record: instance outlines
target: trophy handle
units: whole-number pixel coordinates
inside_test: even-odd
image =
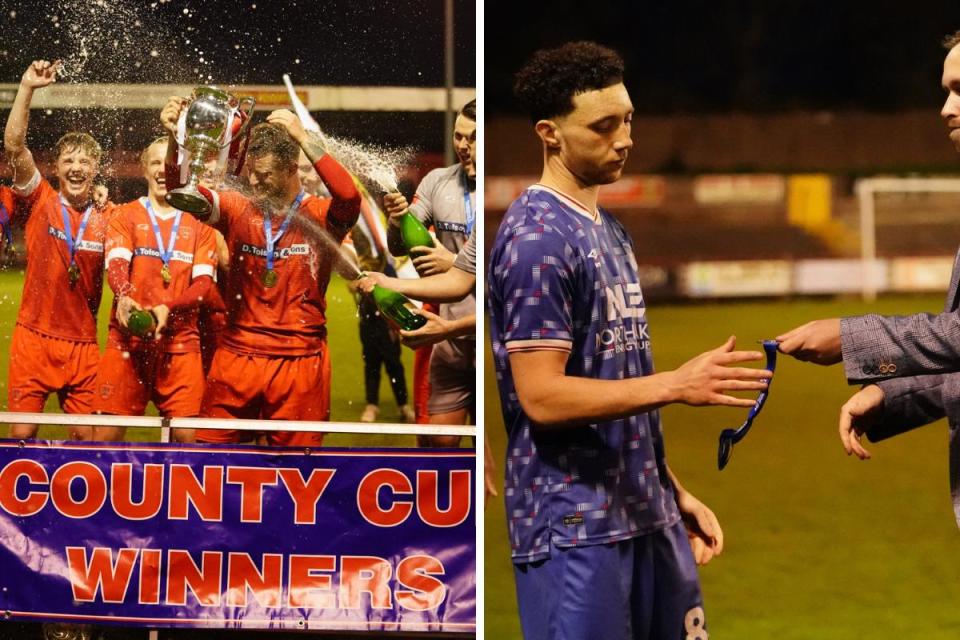
[[[250,96],[244,96],[239,98],[238,111],[242,111],[245,115],[244,121],[238,131],[233,137],[234,140],[241,138],[249,127],[252,121],[252,117],[256,101],[254,97]],[[249,106],[245,112],[242,108],[245,103],[249,103]]]

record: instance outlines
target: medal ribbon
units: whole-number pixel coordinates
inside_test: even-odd
[[[163,265],[169,269],[169,263],[176,240],[183,212],[176,209],[176,214],[169,240],[169,246],[165,246],[161,233],[158,222],[148,197],[146,203],[146,207],[153,229]]]
[[[89,205],[83,214],[76,238],[75,240],[72,235],[72,227],[66,203],[61,196],[61,208],[67,247],[68,247],[70,266],[76,265],[75,257],[77,245],[81,243],[83,235],[89,222],[89,216],[93,208],[93,204]]]
[[[12,247],[13,243],[13,239],[10,220],[10,213],[2,203],[0,203],[0,227],[2,227],[2,232],[7,243],[6,247]]]
[[[266,254],[267,270],[272,272],[274,264],[275,243],[281,238],[288,228],[294,214],[299,207],[302,200],[305,195],[305,191],[301,191],[293,203],[276,235],[272,236],[272,218],[269,214],[264,216],[264,226],[266,241]]]
[[[466,226],[466,232],[468,236],[471,233],[473,229],[475,221],[475,213],[471,201],[469,187],[465,185],[464,190],[464,206]]]

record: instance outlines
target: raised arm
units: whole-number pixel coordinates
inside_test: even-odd
[[[178,96],[170,96],[167,103],[161,111],[160,120],[164,128],[167,132],[168,140],[166,155],[164,161],[166,190],[170,191],[183,186],[180,179],[180,169],[178,162],[179,145],[177,141],[177,126],[182,109],[187,105],[188,99]]]
[[[272,112],[267,118],[268,122],[282,125],[303,150],[331,194],[333,201],[327,214],[328,223],[332,222],[345,233],[355,225],[360,213],[361,196],[350,174],[333,157],[328,154],[319,139],[311,136],[303,127],[298,117],[290,110],[283,109]]]
[[[366,293],[372,292],[374,283],[393,290],[418,300],[437,303],[454,302],[461,300],[474,290],[476,280],[475,275],[459,268],[454,268],[441,274],[422,278],[393,278],[377,272],[368,273],[366,277],[359,282],[359,288]]]
[[[24,185],[32,178],[36,171],[36,166],[32,154],[25,144],[29,121],[29,112],[34,91],[56,82],[56,75],[60,62],[40,60],[32,62],[23,75],[5,127],[4,136],[4,145],[6,157],[12,168],[14,185]]]

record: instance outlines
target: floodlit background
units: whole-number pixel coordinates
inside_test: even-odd
[[[0,3],[0,124],[5,123],[23,72],[34,59],[64,60],[64,74],[56,84],[35,93],[27,142],[45,176],[53,173],[51,148],[60,135],[71,129],[91,132],[104,148],[103,174],[114,202],[123,203],[147,193],[138,160],[141,149],[162,133],[158,114],[170,95],[187,95],[195,85],[215,84],[259,101],[254,122],[261,122],[272,109],[291,107],[281,75],[289,73],[300,97],[322,128],[356,156],[352,170],[368,161],[390,165],[408,199],[428,170],[454,163],[451,140],[454,113],[476,95],[476,3],[470,0],[365,2],[354,0],[6,0]],[[334,275],[327,293],[329,342],[333,364],[332,420],[357,421],[365,405],[356,305],[343,280]],[[0,267],[0,410],[6,410],[8,347],[22,292],[24,251],[21,227],[14,229],[18,254]],[[414,436],[359,436],[331,433],[324,442],[332,446],[415,446]],[[401,419],[384,373],[380,395],[380,422],[397,422]],[[0,639],[40,637],[38,625],[0,624]],[[161,631],[161,637],[220,638],[224,631]],[[100,312],[101,348],[104,342],[112,294],[107,288]],[[146,638],[146,630],[107,629],[106,638]],[[155,431],[130,429],[128,438],[147,440],[159,437]],[[412,401],[412,355],[404,347],[404,362]],[[0,183],[11,183],[10,167],[0,158]],[[64,430],[42,428],[42,437],[63,437]],[[233,632],[230,637],[262,637],[262,633]],[[302,634],[267,634],[283,639]],[[46,407],[56,411],[55,398]]]
[[[511,199],[540,175],[541,151],[529,122],[512,107],[511,77],[535,48],[588,38],[618,49],[627,61],[626,83],[637,111],[633,124],[634,145],[622,181],[603,189],[601,199],[630,230],[640,262],[656,363],[660,370],[673,368],[735,333],[744,348],[812,319],[873,312],[892,314],[940,311],[960,236],[960,161],[940,120],[942,37],[960,28],[960,7],[951,1],[832,3],[817,1],[722,3],[580,3],[563,0],[539,11],[501,2],[487,2],[485,183],[487,248]],[[865,463],[845,456],[836,433],[839,407],[857,390],[846,386],[841,368],[822,369],[783,357],[765,409],[722,473],[715,468],[719,431],[742,424],[746,410],[669,407],[663,411],[668,461],[685,486],[715,511],[726,534],[726,551],[701,572],[710,636],[719,638],[840,639],[947,638],[956,635],[953,604],[960,595],[960,540],[949,498],[945,421],[870,448],[875,458]],[[490,637],[516,638],[519,632],[502,499],[493,499],[485,512],[486,634]],[[486,351],[486,425],[501,471],[505,436],[488,343]]]

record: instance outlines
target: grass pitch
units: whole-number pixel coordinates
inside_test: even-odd
[[[685,486],[715,511],[726,534],[725,553],[700,571],[711,638],[801,640],[956,638],[960,625],[954,606],[960,597],[960,541],[949,494],[946,421],[942,421],[880,444],[866,444],[875,457],[865,462],[844,455],[837,433],[838,408],[857,390],[846,385],[840,366],[824,368],[781,357],[767,404],[747,438],[737,445],[725,471],[716,470],[717,440],[721,429],[740,426],[747,410],[674,406],[663,410],[668,462]],[[868,305],[855,301],[814,301],[664,306],[654,303],[649,313],[655,360],[660,370],[670,369],[736,334],[741,348],[757,348],[756,342],[812,319],[867,313],[903,314],[942,309],[942,297],[896,297]],[[502,499],[494,498],[485,512],[485,633],[489,638],[520,638]],[[486,350],[486,426],[501,473],[505,435],[488,344]]]
[[[333,421],[357,421],[366,404],[357,312],[353,298],[342,278],[333,276],[327,294],[328,341],[333,365],[331,416]],[[0,406],[6,411],[7,401],[6,379],[9,359],[9,343],[16,320],[23,283],[23,272],[18,270],[0,272]],[[416,446],[415,436],[387,435],[327,434],[324,443],[330,446]],[[379,422],[400,422],[400,417],[385,371],[382,371]],[[101,350],[105,342],[113,296],[106,286],[98,320]],[[130,428],[127,434],[128,440],[159,441],[159,433],[156,429]],[[402,353],[410,399],[412,403],[412,351],[404,347]],[[41,427],[40,438],[64,438],[66,431],[63,427]],[[50,396],[45,409],[48,412],[59,412],[56,396]],[[148,408],[148,414],[157,415],[152,403]],[[2,435],[6,437],[6,426],[2,425]]]

